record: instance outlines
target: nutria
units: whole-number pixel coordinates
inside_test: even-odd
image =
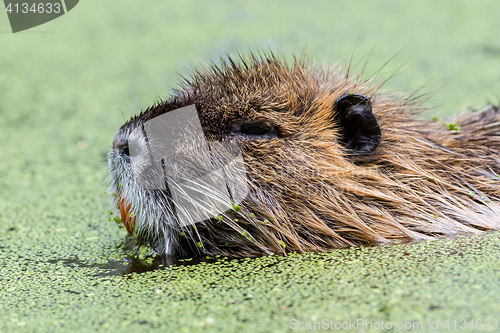
[[[500,112],[498,107],[489,106],[482,110],[457,116],[453,123],[447,125],[429,120],[418,120],[414,115],[422,109],[418,100],[410,95],[399,97],[379,94],[379,85],[342,71],[316,66],[302,56],[288,65],[281,55],[264,54],[221,60],[220,64],[194,69],[192,77],[183,79],[179,89],[166,101],[161,101],[131,119],[117,131],[109,157],[110,192],[128,231],[135,234],[139,242],[150,245],[157,253],[179,257],[202,255],[221,255],[235,257],[257,256],[266,253],[285,253],[295,251],[322,251],[344,247],[417,239],[431,239],[459,233],[479,233],[500,228]],[[195,107],[206,140],[211,145],[231,143],[240,149],[246,177],[247,192],[241,202],[219,199],[225,210],[196,223],[179,223],[179,208],[173,203],[167,177],[163,175],[167,186],[157,189],[139,186],[130,155],[132,140],[142,152],[151,149],[143,125],[157,117],[189,106]],[[173,168],[169,161],[161,159],[162,172]],[[149,164],[142,159],[139,167]],[[143,139],[138,138],[137,133],[144,133]]]

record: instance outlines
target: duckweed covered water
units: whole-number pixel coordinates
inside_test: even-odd
[[[497,100],[500,92],[498,27],[499,2],[443,2],[421,1],[417,3],[390,1],[333,3],[327,0],[310,3],[283,1],[269,2],[183,1],[163,7],[153,2],[123,1],[119,2],[81,1],[68,15],[23,33],[11,35],[6,14],[0,14],[0,332],[206,332],[290,332],[292,324],[329,321],[340,324],[359,319],[375,322],[423,323],[413,331],[456,331],[445,327],[446,320],[468,320],[463,332],[480,330],[469,327],[471,321],[500,320],[499,234],[382,247],[340,250],[322,254],[295,254],[285,258],[276,256],[245,260],[207,259],[194,265],[192,260],[171,265],[156,258],[133,258],[124,229],[119,230],[114,221],[108,222],[110,208],[104,195],[107,153],[116,130],[126,119],[152,104],[158,97],[166,98],[175,84],[176,72],[183,73],[190,63],[199,64],[208,57],[217,59],[225,50],[255,48],[282,48],[285,53],[300,52],[306,44],[309,56],[320,61],[326,57],[348,60],[353,52],[357,71],[365,63],[363,57],[375,45],[365,72],[374,74],[389,58],[408,45],[382,72],[383,80],[411,56],[404,68],[385,85],[389,91],[412,91],[431,79],[430,90],[443,86],[431,104],[439,107],[432,113],[438,116],[456,112],[468,105],[478,108]],[[428,328],[437,321],[439,330]],[[351,331],[366,331],[366,326]]]
[[[428,331],[429,322],[439,322],[442,328],[447,319],[486,320],[498,319],[499,288],[500,233],[492,233],[482,237],[477,236],[428,242],[369,248],[355,248],[318,254],[293,254],[286,258],[277,256],[240,260],[230,260],[223,258],[211,263],[201,262],[195,265],[177,265],[161,267],[153,271],[125,274],[123,260],[105,263],[98,260],[46,260],[47,248],[37,246],[32,249],[41,256],[34,258],[24,245],[17,251],[14,246],[3,251],[0,260],[2,271],[0,302],[0,330],[41,331],[88,331],[93,330],[130,332],[135,331],[205,331],[232,332],[242,330],[251,332],[264,331],[289,331],[294,319],[301,323],[330,321],[343,323],[360,319],[372,322],[421,323],[423,331]],[[110,249],[116,256],[120,252]]]

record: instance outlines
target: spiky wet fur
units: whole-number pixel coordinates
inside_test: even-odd
[[[421,106],[409,97],[399,98],[378,94],[378,86],[370,80],[364,81],[358,76],[351,78],[344,72],[313,65],[303,58],[287,66],[281,56],[265,55],[234,58],[203,69],[195,69],[192,77],[187,79],[169,100],[154,105],[122,126],[115,138],[126,136],[137,126],[168,111],[195,104],[206,136],[209,141],[233,140],[230,134],[231,124],[243,118],[262,121],[274,125],[279,138],[240,141],[251,191],[239,210],[226,213],[222,221],[213,219],[185,227],[177,227],[168,210],[165,193],[141,190],[135,185],[130,167],[114,149],[110,152],[110,189],[117,193],[124,192],[136,216],[136,230],[139,240],[151,244],[158,253],[181,257],[197,255],[225,255],[237,257],[255,256],[266,252],[285,253],[291,251],[321,251],[348,246],[411,239],[430,239],[461,232],[478,233],[487,230],[500,228],[500,111],[494,106],[455,118],[461,131],[450,130],[441,124],[413,118]],[[336,99],[350,92],[365,95],[371,99],[373,110],[382,130],[382,139],[377,149],[367,157],[354,156],[339,143],[339,124],[332,110]]]

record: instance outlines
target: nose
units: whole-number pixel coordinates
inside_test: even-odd
[[[113,148],[114,148],[118,150],[119,154],[125,157],[129,157],[129,153],[128,140],[124,139],[119,139],[114,143]]]

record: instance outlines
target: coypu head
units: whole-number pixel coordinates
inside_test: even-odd
[[[158,253],[180,257],[203,255],[253,256],[268,252],[317,251],[394,239],[423,238],[446,232],[451,227],[436,217],[447,207],[445,203],[430,205],[428,199],[435,186],[430,176],[422,177],[412,163],[421,157],[417,150],[410,150],[401,142],[410,138],[420,139],[419,147],[430,142],[417,123],[408,119],[414,105],[385,97],[375,96],[376,88],[368,82],[352,79],[341,73],[313,67],[304,60],[296,60],[290,66],[275,56],[265,55],[224,61],[219,66],[194,71],[169,100],[160,102],[128,121],[117,131],[109,157],[110,189],[128,232],[135,234],[139,241],[151,245]],[[164,148],[176,141],[170,157],[150,159],[155,146]],[[160,183],[152,184],[141,178],[147,170]],[[415,183],[399,179],[398,174],[414,177]],[[201,213],[188,209],[186,205],[201,207]],[[219,176],[208,181],[205,176],[219,172]],[[155,120],[161,124],[153,131]],[[187,123],[197,123],[188,129]],[[454,221],[461,220],[460,212]]]

